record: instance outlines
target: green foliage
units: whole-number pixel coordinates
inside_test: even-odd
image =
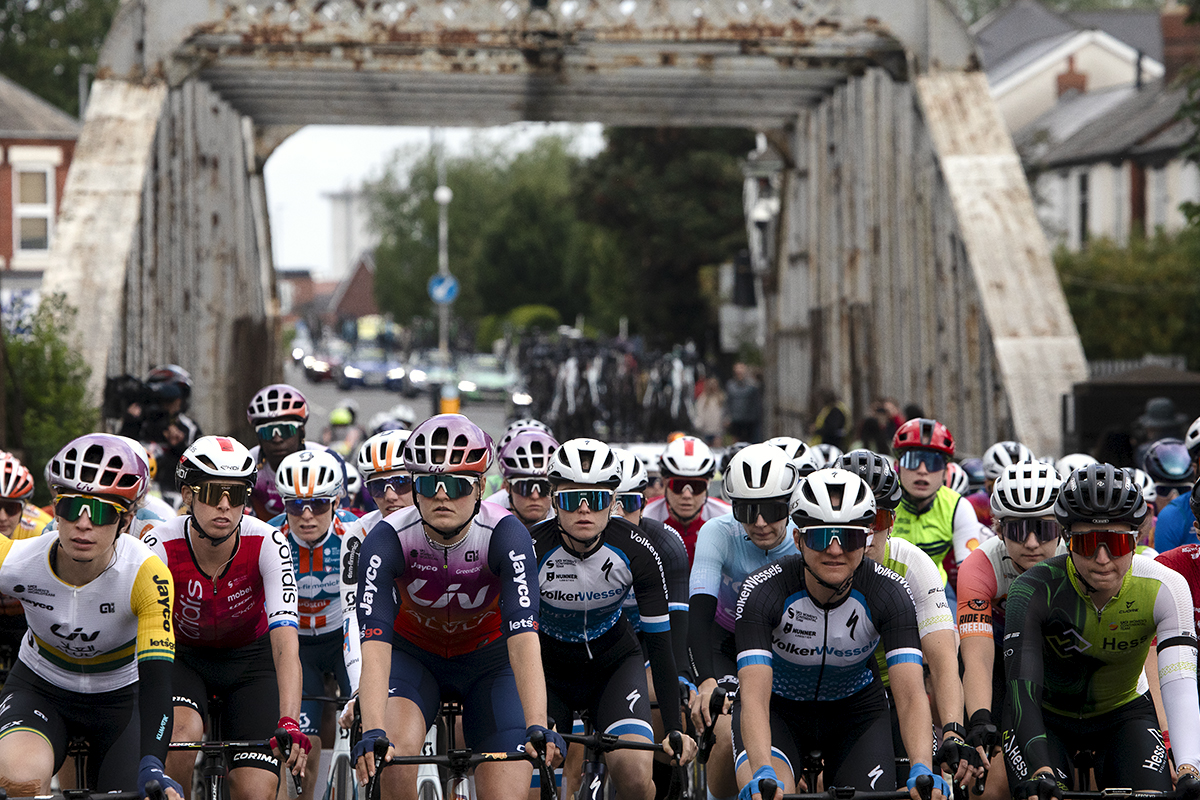
[[[528,331],[536,328],[548,333],[554,331],[562,322],[562,317],[555,308],[541,304],[528,304],[513,309],[508,315],[508,321],[514,330],[519,333]]]
[[[1055,255],[1056,266],[1088,359],[1135,359],[1147,354],[1186,354],[1190,368],[1200,367],[1200,259],[1200,229],[1188,228],[1172,236],[1161,231],[1150,237],[1134,237],[1126,248],[1105,240],[1090,242],[1087,250],[1073,254],[1061,248]]]
[[[89,403],[86,387],[90,372],[81,355],[69,345],[68,338],[77,311],[67,305],[62,295],[46,296],[36,311],[27,316],[6,316],[4,333],[5,359],[8,368],[5,376],[6,440],[10,449],[21,453],[23,462],[34,474],[37,484],[34,502],[42,506],[49,501],[48,489],[41,480],[45,463],[71,439],[96,430],[99,410]]]
[[[80,65],[93,65],[119,5],[119,0],[8,0],[0,9],[0,73],[72,115],[78,116],[78,77]]]

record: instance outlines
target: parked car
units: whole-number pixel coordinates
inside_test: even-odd
[[[461,397],[474,400],[485,399],[509,399],[520,380],[519,374],[495,355],[485,354],[476,354],[460,358],[458,366],[458,389]]]
[[[339,387],[345,390],[355,387],[378,387],[400,392],[405,389],[407,371],[398,358],[377,346],[360,346],[348,356],[342,365],[337,381]]]
[[[349,344],[339,339],[323,339],[312,354],[303,356],[302,362],[307,379],[311,382],[316,383],[336,380],[341,373],[341,367],[350,350]]]
[[[408,374],[409,395],[415,395],[422,392],[429,392],[435,386],[457,383],[458,379],[454,360],[452,356],[448,359],[443,359],[437,349],[415,354],[410,362]]]

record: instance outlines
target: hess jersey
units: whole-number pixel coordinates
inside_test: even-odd
[[[288,539],[291,549],[293,567],[297,578],[299,632],[301,636],[319,635],[339,630],[343,628],[343,612],[340,594],[340,580],[341,552],[346,530],[344,523],[335,516],[330,527],[322,538],[311,544],[304,542],[291,532],[286,517],[280,529]]]
[[[760,663],[773,667],[772,693],[796,701],[830,701],[849,697],[879,680],[873,665],[875,648],[882,644],[888,668],[898,663],[922,663],[913,597],[905,581],[893,571],[865,557],[854,573],[850,589],[843,599],[828,607],[816,603],[806,591],[803,556],[794,554],[747,577],[738,601],[735,633],[739,668]]]
[[[243,515],[237,535],[236,550],[230,562],[219,575],[206,575],[195,562],[188,530],[193,519],[189,516],[168,520],[147,533],[143,541],[169,566],[176,586],[173,616],[178,642],[187,646],[232,649],[250,644],[277,627],[298,627],[296,581],[290,545],[282,532],[253,517]]]
[[[532,543],[525,527],[512,514],[490,503],[482,503],[464,538],[449,549],[432,543],[426,535],[416,507],[403,508],[386,517],[368,533],[359,552],[357,609],[362,641],[403,641],[445,659],[470,653],[510,634],[538,630],[538,603]]]
[[[64,583],[51,569],[50,556],[59,539],[49,535],[15,542],[0,536],[0,591],[22,600],[29,629],[22,641],[18,658],[44,679],[65,690],[86,694],[113,691],[138,681],[138,662],[149,659],[174,660],[175,641],[171,621],[172,578],[164,563],[143,543],[127,535],[118,535],[112,563],[103,574],[82,587]]]

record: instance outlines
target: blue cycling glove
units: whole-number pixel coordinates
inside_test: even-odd
[[[691,693],[697,693],[698,691],[697,687],[689,680],[687,676],[681,675],[677,677],[679,677],[679,682],[687,687]]]
[[[525,732],[527,742],[535,731],[540,731],[544,734],[546,742],[554,745],[558,750],[561,755],[565,756],[567,748],[566,743],[558,732],[540,725],[530,725]]]
[[[933,778],[934,788],[942,793],[943,797],[948,798],[952,797],[951,790],[948,784],[940,774],[934,774],[930,768],[920,763],[914,763],[910,766],[909,777],[907,783],[907,788],[912,791],[915,787],[917,778],[923,775],[928,775]]]
[[[361,739],[352,749],[351,755],[352,763],[357,764],[358,760],[364,756],[373,756],[375,743],[377,740],[381,740],[387,744],[388,740],[385,731],[381,729],[371,729],[364,732]]]
[[[148,755],[142,758],[139,764],[137,783],[142,797],[147,797],[146,784],[153,780],[158,781],[165,795],[167,788],[174,789],[181,796],[185,796],[179,783],[166,776],[163,763],[156,756]]]
[[[774,770],[769,764],[758,769],[754,774],[750,782],[743,786],[738,795],[738,800],[752,800],[752,796],[759,788],[760,779],[767,778],[774,780],[777,785],[781,785],[778,776]],[[773,800],[773,798],[763,798],[763,800]]]

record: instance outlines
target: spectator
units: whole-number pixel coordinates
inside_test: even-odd
[[[811,444],[829,444],[841,450],[845,450],[845,439],[849,423],[849,411],[832,390],[824,388],[817,391],[814,398],[821,408],[816,415],[813,427]]]
[[[885,454],[890,452],[891,443],[897,429],[904,420],[894,400],[890,398],[879,398],[873,404],[871,414],[863,419],[859,429],[862,447],[877,453]]]
[[[761,440],[760,431],[762,416],[762,401],[761,388],[749,373],[747,365],[742,362],[736,362],[733,368],[733,378],[726,384],[728,423],[728,431],[734,441],[757,442]]]
[[[1141,467],[1146,451],[1152,443],[1164,438],[1182,438],[1184,425],[1192,419],[1186,414],[1178,412],[1172,400],[1166,397],[1155,397],[1147,401],[1144,413],[1135,421],[1139,433],[1137,446],[1134,456],[1135,466]]]
[[[703,380],[703,388],[696,401],[696,424],[702,439],[711,446],[720,446],[726,418],[726,395],[717,377],[711,374]]]

